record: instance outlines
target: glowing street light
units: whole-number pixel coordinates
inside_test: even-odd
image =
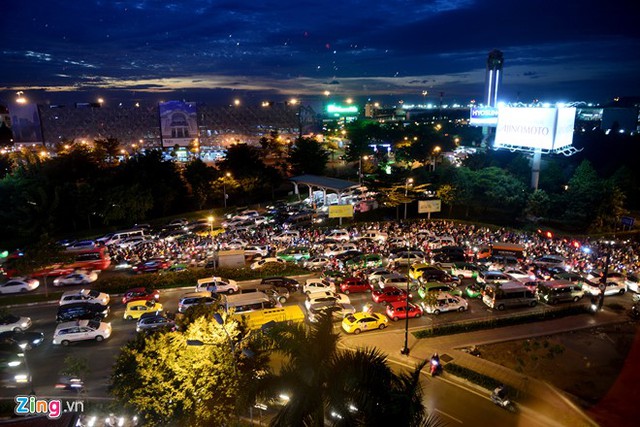
[[[101,97],[100,96],[97,100],[98,103],[101,107],[104,103],[104,99]]]
[[[359,157],[359,167],[358,172],[359,180],[359,184],[362,185],[362,180],[363,176],[362,171],[362,160],[368,160],[369,157],[366,155]]]
[[[240,104],[240,100],[238,99],[234,99],[233,103],[235,106],[239,106]]]
[[[346,101],[347,104],[351,104],[353,103],[353,99],[351,98],[347,98]]]
[[[408,190],[409,186],[411,186],[413,182],[413,178],[408,178],[405,182],[405,198],[408,197]],[[405,200],[404,213],[404,218],[406,221],[407,217],[407,203]]]
[[[17,94],[16,102],[20,104],[24,104],[28,101],[27,100],[24,95],[24,92],[22,91],[18,91]]]
[[[324,96],[328,96],[326,97],[330,96],[331,92],[327,90],[326,90],[323,92]]]
[[[291,105],[295,105],[298,104],[298,100],[296,98],[292,98],[289,102]]]
[[[210,236],[214,235],[213,234],[213,227],[214,217],[210,215],[210,216],[207,217],[207,222],[209,223],[210,229]]]

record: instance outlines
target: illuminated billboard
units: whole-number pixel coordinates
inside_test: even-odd
[[[498,121],[494,145],[497,149],[502,146],[516,146],[534,149],[553,150],[571,145],[573,136],[576,108],[523,108],[499,107]]]
[[[14,143],[43,144],[43,139],[39,110],[36,104],[16,104],[9,109],[11,123]]]
[[[198,132],[196,108],[196,104],[192,102],[174,101],[159,103],[159,110],[162,141],[163,148],[178,146],[183,147],[188,147],[192,142],[198,138]]]
[[[350,105],[348,106],[343,106],[335,104],[329,104],[326,108],[327,113],[331,114],[335,116],[348,115],[358,115],[358,110],[357,106]]]
[[[470,125],[477,126],[485,126],[496,127],[498,122],[498,110],[496,107],[484,106],[477,106],[473,105],[470,110]]]

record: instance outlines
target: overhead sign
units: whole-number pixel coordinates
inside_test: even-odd
[[[424,213],[441,212],[441,199],[435,200],[418,200],[418,213]]]
[[[470,110],[470,125],[477,126],[485,126],[496,127],[498,122],[498,108],[494,107],[486,106],[477,106],[473,105]]]
[[[625,216],[621,217],[621,224],[630,228],[633,227],[635,220],[635,218],[633,217],[632,217]]]
[[[571,145],[573,136],[576,108],[527,108],[499,107],[498,122],[494,146],[498,147],[505,146],[518,146],[536,149],[552,150]]]
[[[343,205],[333,205],[329,206],[329,210],[328,212],[329,218],[349,218],[353,217],[354,212],[353,205],[349,204]]]

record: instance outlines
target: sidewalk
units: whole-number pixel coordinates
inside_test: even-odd
[[[409,357],[399,354],[404,345],[404,330],[375,334],[379,341],[373,343],[370,334],[352,335],[343,338],[342,344],[349,348],[375,346],[388,355],[389,360],[406,365],[413,365],[422,360],[429,359],[433,353],[438,352],[445,367],[445,378],[458,383],[465,388],[471,384],[465,380],[446,374],[446,364],[451,362],[495,379],[505,384],[508,388],[520,390],[525,395],[517,397],[517,404],[527,408],[534,408],[537,413],[543,414],[557,426],[597,426],[584,411],[572,402],[559,390],[549,384],[499,365],[459,350],[464,347],[536,337],[620,322],[620,316],[606,309],[596,315],[585,314],[528,324],[519,325],[425,339],[417,339],[410,332],[408,345],[410,350]]]

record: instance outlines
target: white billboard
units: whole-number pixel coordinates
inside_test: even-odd
[[[551,150],[570,145],[572,141],[576,108],[523,108],[499,107],[498,122],[494,144],[495,147],[506,146],[518,146],[536,149]]]
[[[441,212],[441,202],[440,198],[435,200],[418,200],[418,213],[422,213]]]

